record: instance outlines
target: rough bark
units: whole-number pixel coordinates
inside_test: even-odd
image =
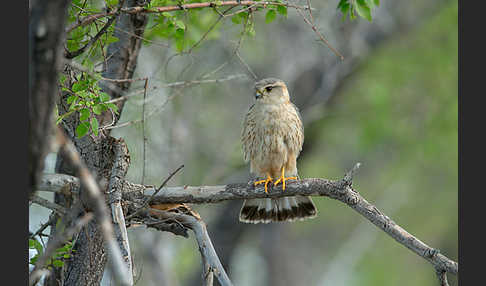
[[[28,137],[28,145],[29,197],[32,195],[38,182],[40,175],[44,168],[44,159],[47,153],[49,142],[49,138],[47,135],[51,129],[54,103],[57,90],[58,72],[59,72],[65,21],[68,1],[64,0],[47,1],[45,0],[39,0],[32,3],[29,26],[29,67]]]
[[[58,272],[51,276],[49,285],[59,285],[57,281],[64,281],[64,285],[99,285],[102,279],[107,260],[102,233],[97,225],[100,221],[94,220],[82,229],[74,246],[76,253],[66,264],[62,273]],[[62,122],[62,126],[66,134],[70,137],[88,168],[93,174],[104,191],[108,184],[116,157],[113,149],[117,140],[108,135],[99,137],[85,136],[79,139],[75,137],[75,129],[79,120],[78,116],[71,116]],[[115,36],[120,40],[108,46],[108,55],[112,55],[108,61],[103,76],[108,78],[127,79],[133,76],[141,44],[141,39],[123,32],[116,32]],[[142,37],[147,21],[145,15],[132,15],[122,14],[117,20],[116,31],[122,30]],[[56,164],[56,172],[73,175],[73,171],[63,158],[58,156]],[[81,187],[79,197],[86,211],[92,209],[85,190]],[[71,205],[70,198],[61,194],[56,194],[55,202],[66,207]],[[57,105],[61,113],[66,111],[68,107],[65,103],[67,94],[59,98]],[[107,112],[100,118],[100,126],[112,121],[111,113]],[[121,97],[120,93],[102,86],[107,93],[113,98]],[[130,86],[130,82],[119,83],[121,90],[127,90]],[[137,6],[139,1],[125,1],[125,5],[130,7]],[[119,114],[115,119],[115,123],[121,115],[124,101],[118,103]]]

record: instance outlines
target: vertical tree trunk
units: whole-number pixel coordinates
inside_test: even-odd
[[[28,140],[29,197],[33,194],[41,173],[44,168],[44,160],[47,153],[48,145],[48,134],[51,129],[54,103],[58,90],[57,85],[60,63],[67,7],[68,1],[64,0],[38,0],[33,2],[30,11],[29,34],[29,72],[28,131]]]
[[[104,247],[103,237],[97,225],[97,221],[93,220],[78,234],[73,249],[75,250],[74,254],[67,262],[61,271],[57,271],[49,279],[49,285],[99,285],[102,279],[107,260],[107,256]],[[135,69],[141,44],[140,38],[132,35],[142,36],[147,22],[146,15],[134,15],[120,14],[115,25],[117,29],[115,35],[120,40],[108,46],[108,55],[112,55],[108,61],[103,76],[116,79],[131,78]],[[75,137],[75,129],[79,121],[78,116],[70,116],[62,123],[62,127],[74,143],[83,160],[95,176],[104,191],[107,185],[115,158],[113,150],[116,140],[108,135],[96,137],[86,136],[80,139]],[[56,173],[73,174],[68,165],[64,163],[63,158],[58,156],[56,164]],[[63,94],[57,103],[59,110],[64,113],[67,109],[66,100],[67,95]],[[80,195],[85,212],[90,210],[90,203],[85,197],[81,188]],[[70,204],[61,194],[55,194],[55,202],[62,205]],[[107,113],[101,116],[100,121],[101,126],[112,120],[111,115]],[[113,98],[121,97],[120,94],[99,84]],[[130,7],[137,6],[139,1],[130,0],[125,2],[125,6]],[[130,82],[117,84],[121,90],[128,90]],[[119,114],[121,114],[124,102],[118,102]],[[115,122],[119,119],[120,115],[115,118]]]

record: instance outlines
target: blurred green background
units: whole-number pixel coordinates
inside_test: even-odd
[[[286,81],[293,101],[300,108],[305,124],[305,144],[298,162],[299,176],[339,179],[357,162],[363,163],[352,183],[363,197],[416,237],[458,262],[458,1],[415,1],[382,1],[374,11],[372,23],[362,19],[342,21],[336,6],[339,1],[313,1],[314,16],[321,32],[346,58],[340,62],[328,48],[318,43],[313,32],[294,10],[289,9],[287,18],[281,17],[267,25],[263,15],[256,15],[255,37],[245,38],[240,51],[242,57],[259,77],[277,77]],[[430,264],[394,240],[347,206],[328,198],[314,197],[319,216],[312,220],[287,224],[248,225],[238,222],[239,201],[193,206],[206,222],[216,250],[235,285],[437,285],[438,281]],[[195,86],[177,90],[157,89],[149,94],[148,111],[160,108],[146,122],[147,142],[146,183],[157,185],[172,171],[184,163],[184,168],[168,185],[217,185],[248,181],[250,169],[243,162],[240,140],[242,120],[253,100],[253,81],[248,79]],[[227,60],[231,62],[209,78],[222,78],[228,75],[245,73],[245,69],[231,54],[242,28],[227,19],[193,54],[175,57],[165,65],[174,50],[148,44],[142,48],[134,78],[150,76],[149,86],[180,80],[190,80],[213,70]],[[201,269],[200,257],[193,235],[188,239],[140,227],[128,229],[138,285],[200,285]],[[142,129],[140,124],[112,130],[113,137],[124,137],[130,151],[131,163],[127,179],[140,184],[142,169]],[[142,96],[135,96],[126,103],[120,123],[141,118]],[[30,215],[31,230],[43,222],[48,212],[32,205]],[[448,275],[450,285],[457,285],[457,277]],[[107,272],[102,285],[110,285],[110,278]],[[52,167],[54,155],[48,157],[48,169]],[[134,82],[132,89],[137,90],[144,84]]]
[[[312,96],[308,93],[320,94],[319,88],[313,90],[308,74],[328,72],[328,59],[336,58],[326,47],[311,42],[315,37],[303,21],[293,16],[302,30],[297,37],[306,37],[305,43],[313,49],[306,58],[304,48],[292,48],[285,33],[276,34],[277,25],[287,25],[292,15],[289,10],[289,19],[267,25],[257,20],[255,38],[246,40],[242,49],[242,55],[259,76],[279,76],[288,82],[292,99],[299,107],[305,120],[305,146],[298,163],[300,176],[338,179],[357,162],[363,163],[354,180],[354,186],[363,196],[410,233],[454,260],[458,261],[458,126],[458,31],[457,2],[447,1],[406,29],[397,29],[369,48],[355,51],[364,54],[334,88],[329,89],[326,97]],[[249,225],[239,223],[237,217],[241,202],[194,206],[208,224],[208,229],[235,285],[438,285],[432,265],[395,241],[351,209],[337,201],[316,197],[315,202],[319,211],[318,219],[291,224]],[[239,135],[242,119],[252,101],[252,82],[244,81],[194,87],[174,98],[171,107],[164,110],[160,117],[149,122],[151,133],[149,141],[148,183],[158,184],[166,174],[183,162],[186,166],[171,184],[210,185],[247,181],[249,168],[243,164]],[[136,268],[142,271],[139,285],[152,285],[151,278],[157,270],[143,255],[148,242],[165,258],[159,261],[165,270],[163,275],[167,285],[200,285],[200,259],[194,239],[185,240],[166,233],[153,233],[147,239],[146,229],[135,229],[131,231]],[[140,168],[134,168],[140,161],[140,126],[120,131],[119,136],[133,135],[133,141],[128,140],[133,162],[130,173],[132,180],[140,180]],[[346,29],[359,30],[359,25],[372,25],[362,19],[360,23],[344,23],[339,19],[334,26],[321,25],[323,33],[333,29],[346,33]],[[135,104],[133,113],[126,112],[126,121],[140,116],[140,105]],[[245,72],[236,61],[228,73]],[[320,61],[326,64],[326,69],[306,68],[306,64],[318,66]],[[227,32],[234,40],[236,31],[222,28],[222,38]],[[449,274],[450,285],[457,285],[457,278]],[[189,74],[199,74],[194,63]],[[206,70],[210,64],[198,58]],[[341,50],[352,52],[344,42]],[[297,56],[295,67],[288,59]],[[181,59],[172,66],[185,65]],[[201,54],[212,53],[203,47]],[[379,21],[379,14],[373,20]]]

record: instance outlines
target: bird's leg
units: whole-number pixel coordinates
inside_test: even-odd
[[[288,180],[292,179],[296,180],[299,178],[295,177],[285,177],[285,167],[282,167],[281,177],[276,181],[275,180],[274,186],[275,186],[280,182],[282,182],[282,190],[285,190],[286,184],[286,180]]]
[[[272,181],[273,181],[273,180],[267,172],[267,178],[263,180],[256,181],[254,182],[254,186],[256,186],[260,184],[265,183],[265,192],[268,193],[267,188],[268,183]]]

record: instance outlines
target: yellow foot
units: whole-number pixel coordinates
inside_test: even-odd
[[[260,184],[265,183],[265,192],[268,193],[267,188],[268,183],[274,180],[267,174],[267,179],[263,180],[256,181],[254,182],[254,186],[256,186]]]
[[[285,177],[285,167],[283,167],[282,170],[281,177],[276,181],[275,181],[274,185],[275,187],[278,183],[282,182],[282,190],[285,190],[286,187],[286,183],[284,183],[288,180],[292,180],[290,179],[296,180],[299,178],[295,177]]]

